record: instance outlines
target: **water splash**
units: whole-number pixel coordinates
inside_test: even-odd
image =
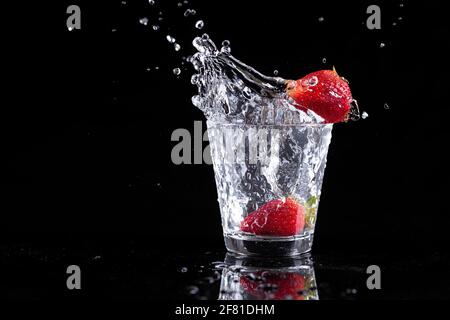
[[[192,98],[192,103],[204,112],[208,120],[222,122],[256,124],[287,124],[320,123],[324,120],[311,110],[301,111],[295,107],[295,103],[286,93],[286,88],[288,81],[280,77],[274,77],[266,76],[232,56],[229,47],[229,41],[223,41],[220,51],[206,33],[202,37],[198,37],[193,40],[193,45],[198,51],[189,59],[198,74],[190,80],[198,87],[198,94]],[[355,119],[359,113],[355,109],[351,119]]]

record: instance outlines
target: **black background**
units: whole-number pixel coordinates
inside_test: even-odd
[[[341,256],[362,254],[368,262],[373,257],[381,257],[388,265],[391,257],[402,257],[402,263],[435,257],[445,257],[447,250],[448,211],[447,196],[447,90],[448,26],[443,4],[438,2],[386,1],[344,3],[340,1],[264,1],[191,1],[178,9],[176,1],[159,1],[152,7],[145,1],[120,1],[90,1],[2,4],[3,22],[2,104],[0,122],[1,155],[0,184],[1,239],[4,256],[14,256],[23,243],[29,248],[57,248],[62,243],[70,248],[113,251],[120,246],[126,257],[129,241],[137,241],[141,249],[168,255],[199,250],[223,250],[219,211],[212,165],[175,165],[171,162],[172,132],[177,128],[186,128],[193,132],[193,122],[205,118],[189,101],[196,89],[189,83],[193,70],[183,59],[194,52],[191,42],[194,36],[207,32],[214,41],[230,40],[233,55],[269,75],[277,68],[281,77],[295,79],[315,70],[336,67],[340,75],[350,80],[353,95],[370,117],[362,121],[335,125],[323,187],[313,252],[319,255]],[[81,30],[67,31],[65,10],[70,3],[81,6]],[[382,30],[368,30],[366,9],[372,3],[381,7]],[[36,261],[18,258],[9,265],[10,269],[28,270],[26,263]],[[174,36],[183,49],[178,52],[164,39],[167,34]],[[194,17],[184,17],[183,13],[188,7],[198,10]],[[206,21],[204,30],[195,29],[194,24],[199,19]],[[176,66],[183,70],[178,78],[171,72]],[[141,17],[149,17],[148,26],[138,23]],[[151,30],[153,24],[161,25],[158,31]],[[50,251],[35,249],[45,255]],[[161,10],[163,21],[157,21]]]

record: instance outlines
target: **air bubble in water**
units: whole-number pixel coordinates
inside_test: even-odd
[[[174,68],[173,71],[174,74],[177,75],[177,76],[181,74],[181,69],[179,68]]]
[[[323,22],[324,21],[324,17],[319,17],[318,20],[319,22]]]
[[[230,41],[226,40],[225,40],[223,41],[222,42],[221,52],[223,53],[230,53],[231,51],[230,45]]]
[[[208,40],[209,39],[209,35],[205,33],[205,34],[202,35],[202,39],[204,40]]]
[[[202,29],[204,27],[204,23],[203,20],[199,20],[195,23],[195,27],[198,29]]]
[[[276,77],[277,76],[279,72],[278,70],[274,70],[273,73]]]
[[[147,19],[149,18],[143,17],[145,18],[141,18],[139,21],[139,23],[143,25],[147,25],[149,20]]]
[[[379,46],[381,47],[379,48],[384,48],[385,47],[385,43],[381,42]]]
[[[175,43],[174,46],[175,51],[179,51],[181,48],[181,46],[177,43]]]
[[[169,43],[175,43],[176,39],[173,37],[169,35],[167,35],[166,38]]]
[[[151,5],[154,5],[155,3],[155,1],[154,0],[150,0],[147,2]]]
[[[384,109],[389,110],[390,108],[390,106],[386,103],[384,103]]]
[[[155,31],[159,30],[160,27],[158,25],[154,25],[153,24],[152,29]]]
[[[362,119],[365,119],[369,116],[367,112],[364,111],[361,116]]]

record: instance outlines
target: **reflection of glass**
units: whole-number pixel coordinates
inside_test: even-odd
[[[221,288],[218,300],[318,300],[318,294],[314,272],[313,263],[309,256],[279,258],[275,259],[260,258],[256,257],[240,256],[228,253],[224,259],[228,266],[222,270]]]

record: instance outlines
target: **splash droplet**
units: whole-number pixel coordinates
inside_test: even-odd
[[[398,17],[398,19],[400,22],[403,18],[402,17]]]
[[[177,5],[179,7],[181,7],[183,4],[180,2],[178,2]]]
[[[174,74],[177,75],[177,76],[181,74],[181,69],[179,68],[174,68],[173,71]]]
[[[390,108],[390,106],[386,103],[384,103],[384,109],[389,110]]]
[[[204,23],[203,20],[199,20],[195,23],[195,27],[198,29],[202,29],[204,27]]]
[[[324,57],[322,60],[322,63],[326,63],[327,61],[328,60]]]
[[[319,22],[323,22],[324,21],[324,17],[319,17],[318,20]]]
[[[196,14],[196,10],[192,9],[187,9],[184,13],[184,15],[185,17],[192,16]]]
[[[150,0],[147,2],[151,5],[154,5],[155,3],[155,1],[154,0]]]
[[[187,292],[192,295],[194,295],[198,293],[199,292],[199,288],[195,286],[190,286],[188,287],[187,288]]]
[[[361,115],[361,118],[364,119],[365,119],[369,116],[367,112],[364,111]]]
[[[158,20],[159,21],[163,21],[163,17],[159,17]]]
[[[385,47],[385,43],[381,42],[379,46],[380,48],[384,48]]]
[[[118,30],[114,28],[110,31],[115,32]]]
[[[176,39],[173,37],[169,35],[167,35],[166,38],[169,43],[175,43]]]
[[[178,270],[182,273],[186,273],[188,270],[188,268],[186,267],[182,267]]]
[[[392,25],[395,26],[398,24],[395,22],[393,22]]]
[[[174,46],[175,51],[180,51],[181,47],[178,43],[175,43]]]
[[[154,25],[153,24],[152,29],[155,31],[159,30],[160,27],[158,25]]]
[[[399,4],[400,7],[404,7],[404,4],[402,3]]]
[[[139,23],[143,25],[147,25],[149,20],[147,19],[149,18],[143,17],[145,18],[141,18],[139,21]]]
[[[209,39],[209,35],[205,33],[205,34],[202,35],[202,39],[204,40],[208,40]]]
[[[277,76],[279,72],[278,70],[274,70],[273,73],[276,77]]]

